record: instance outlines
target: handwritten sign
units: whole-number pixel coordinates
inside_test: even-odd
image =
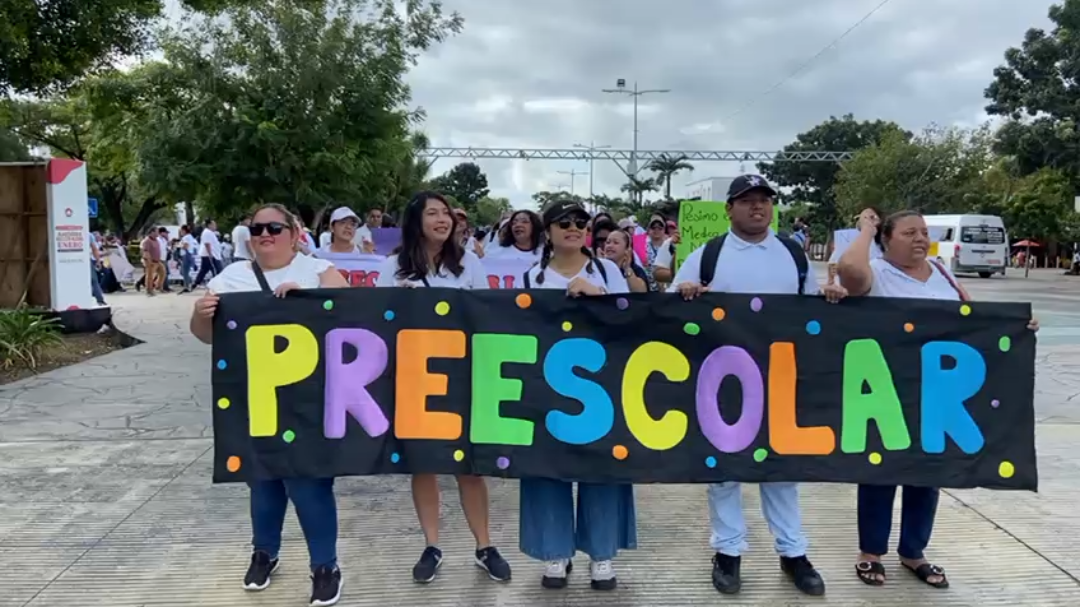
[[[731,226],[727,213],[725,202],[705,201],[680,201],[678,226],[680,237],[680,244],[676,246],[676,262],[679,266],[696,249],[706,244],[711,238],[727,232]],[[774,208],[773,218],[771,226],[774,231],[778,230],[779,210]]]
[[[834,305],[813,297],[708,294],[691,302],[658,293],[568,298],[560,291],[477,291],[382,288],[297,291],[280,300],[260,292],[222,295],[214,325],[213,366],[215,481],[226,482],[292,477],[425,473],[550,478],[594,482],[800,481],[962,487],[1037,489],[1033,404],[1035,337],[1026,327],[1031,311],[1029,304],[967,303],[909,299],[855,298]]]

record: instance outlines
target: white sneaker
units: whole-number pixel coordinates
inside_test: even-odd
[[[614,590],[617,586],[617,577],[611,560],[605,560],[603,561],[592,561],[590,564],[591,587],[595,590]]]
[[[568,576],[572,570],[572,561],[569,559],[546,561],[544,574],[542,578],[542,587],[552,589],[561,589],[567,587]]]

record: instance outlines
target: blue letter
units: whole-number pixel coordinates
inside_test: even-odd
[[[611,399],[604,389],[597,383],[577,377],[574,373],[574,368],[579,367],[593,373],[598,372],[606,362],[606,352],[602,345],[592,339],[574,338],[560,341],[551,347],[544,359],[544,377],[553,390],[563,396],[580,401],[584,410],[576,416],[559,411],[550,411],[546,417],[546,426],[551,435],[564,443],[582,445],[601,439],[612,430],[614,419],[614,406]]]
[[[939,454],[945,452],[945,438],[948,434],[961,450],[968,454],[974,454],[981,450],[985,443],[983,434],[965,407],[964,401],[978,393],[986,380],[986,364],[979,352],[970,346],[959,342],[929,342],[922,347],[921,426],[921,441],[924,452]],[[952,357],[956,362],[955,367],[948,370],[942,369],[944,357]]]

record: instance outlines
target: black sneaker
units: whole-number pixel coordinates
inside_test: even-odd
[[[340,600],[342,586],[340,568],[323,565],[316,569],[311,576],[312,582],[312,591],[310,605],[314,607],[328,607],[336,604]]]
[[[720,593],[729,595],[738,593],[741,589],[741,557],[734,557],[717,552],[713,558],[712,581],[714,586]]]
[[[821,596],[825,594],[825,584],[823,579],[805,555],[797,557],[780,557],[781,570],[790,578],[798,590],[808,595],[815,596]]]
[[[279,564],[279,559],[276,558],[272,559],[268,553],[264,551],[256,551],[252,554],[250,566],[244,578],[244,589],[250,591],[260,591],[266,589],[270,584],[271,575],[275,572]]]
[[[413,569],[413,579],[418,583],[431,583],[435,578],[442,561],[442,555],[441,550],[433,546],[428,546],[424,551]]]
[[[488,547],[476,551],[475,556],[475,561],[476,565],[485,571],[492,580],[500,582],[507,582],[511,580],[511,568],[509,564],[501,555],[495,547]]]

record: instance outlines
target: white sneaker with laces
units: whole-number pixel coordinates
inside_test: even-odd
[[[592,561],[590,564],[591,587],[596,590],[612,590],[616,588],[617,584],[617,579],[612,560],[604,560],[602,561]]]
[[[542,578],[542,587],[552,589],[560,589],[566,587],[569,573],[572,571],[572,562],[568,559],[562,559],[545,562],[545,567],[544,574]]]

